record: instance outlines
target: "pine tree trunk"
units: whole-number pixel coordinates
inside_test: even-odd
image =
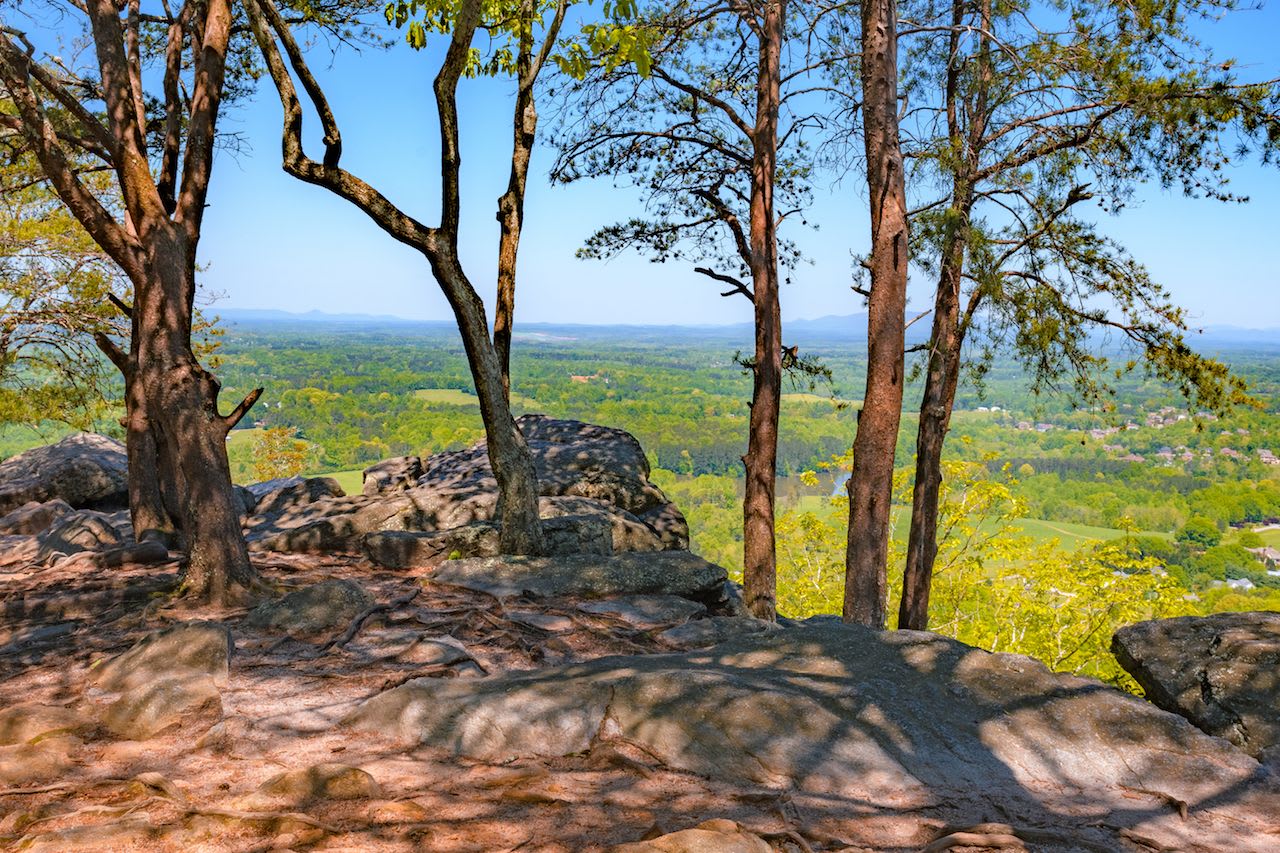
[[[877,628],[885,627],[887,603],[887,562],[895,451],[902,407],[906,292],[909,249],[904,179],[898,129],[897,0],[868,0],[862,7],[862,77],[865,150],[871,211],[870,287],[866,389],[853,446],[853,467],[847,487],[850,501],[843,619]]]
[[[916,466],[912,511],[898,627],[904,629],[927,630],[931,582],[938,548],[937,533],[942,475],[942,454],[957,387],[963,338],[960,326],[960,280],[965,250],[963,239],[956,233],[944,258],[936,299],[930,355],[918,424]]]
[[[781,330],[777,244],[773,196],[778,144],[777,133],[781,78],[780,67],[781,46],[785,28],[785,0],[766,3],[758,58],[756,123],[754,131],[750,213],[750,234],[755,340],[753,387],[747,452],[743,459],[745,469],[744,520],[744,599],[753,616],[771,621],[776,618],[776,569],[775,518],[776,464],[781,386]]]

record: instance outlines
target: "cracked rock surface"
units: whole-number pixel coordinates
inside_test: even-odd
[[[1123,667],[1135,678],[1155,705],[1181,715],[1207,733],[1227,739],[1271,766],[1280,768],[1280,612],[1243,612],[1147,621],[1121,628],[1113,637],[1112,650]]]

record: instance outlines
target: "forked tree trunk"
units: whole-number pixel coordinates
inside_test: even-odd
[[[777,243],[773,195],[778,143],[777,134],[781,79],[781,47],[785,28],[786,0],[766,3],[758,57],[756,122],[754,131],[750,210],[750,233],[755,342],[752,398],[747,452],[743,459],[745,471],[744,518],[744,594],[746,606],[755,617],[772,621],[776,618],[776,570],[775,519],[776,463],[781,385],[781,332]]]
[[[898,131],[897,0],[867,0],[862,7],[862,79],[865,152],[871,210],[871,241],[867,379],[853,450],[853,467],[848,484],[849,514],[843,619],[877,628],[884,627],[887,607],[887,564],[895,451],[903,396],[905,310],[909,250],[903,167]]]
[[[240,503],[232,488],[226,448],[226,434],[247,409],[247,404],[225,418],[218,411],[219,381],[197,363],[190,342],[194,270],[180,230],[166,223],[157,226],[168,234],[155,234],[149,244],[147,269],[154,274],[135,284],[134,320],[136,327],[134,380],[146,402],[146,415],[162,471],[170,471],[179,497],[179,529],[187,554],[183,578],[184,591],[198,599],[224,605],[242,602],[261,582],[249,559],[240,523]]]
[[[154,539],[174,549],[181,546],[176,520],[179,516],[176,485],[170,477],[165,478],[156,441],[156,434],[150,427],[140,383],[126,381],[126,449],[128,464],[128,484],[131,520],[138,542]],[[165,487],[164,480],[168,481],[169,488]]]

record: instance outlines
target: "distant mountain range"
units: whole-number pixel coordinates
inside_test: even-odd
[[[639,341],[693,338],[750,342],[751,323],[680,325],[517,323],[516,336],[535,342],[597,338],[622,338]],[[296,313],[275,309],[229,309],[214,312],[232,326],[273,326],[278,327],[327,325],[352,329],[409,328],[453,329],[453,321],[409,319],[392,315],[337,314],[314,311]],[[857,313],[785,321],[784,326],[787,341],[796,343],[841,342],[866,341],[867,314]],[[1212,325],[1193,329],[1188,338],[1197,348],[1242,347],[1280,349],[1280,329],[1252,329],[1226,325]],[[927,339],[930,329],[930,317],[925,317],[907,329],[908,344],[919,343]]]

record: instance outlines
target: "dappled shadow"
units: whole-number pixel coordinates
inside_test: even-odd
[[[384,604],[422,588],[413,600],[367,620],[345,645],[287,639],[245,624],[242,611],[223,614],[237,642],[218,731],[194,735],[175,730],[138,744],[88,732],[53,789],[0,794],[0,835],[9,839],[143,816],[149,821],[137,850],[262,850],[289,834],[297,848],[319,841],[364,851],[541,849],[588,851],[724,816],[766,835],[782,850],[784,832],[797,832],[813,850],[917,851],[951,825],[1003,822],[1026,834],[1032,850],[1263,850],[1276,848],[1277,790],[1254,761],[1178,719],[1093,681],[1053,675],[1024,657],[990,655],[930,634],[873,632],[841,626],[798,627],[690,653],[663,653],[656,633],[577,609],[575,600],[500,598],[372,569],[357,557],[274,555],[259,564],[273,584],[298,587],[329,578],[354,578]],[[89,664],[176,620],[210,617],[152,597],[175,580],[170,570],[125,569],[0,584],[6,613],[0,707],[19,701],[95,704],[85,689]],[[336,762],[365,768],[382,788],[380,797],[292,804],[311,824],[249,809],[256,788],[280,771]],[[457,677],[465,668],[394,655],[401,638],[412,633],[454,639],[491,678]],[[342,724],[367,699],[397,693],[422,698],[371,729]],[[151,782],[129,782],[140,774],[158,774],[180,790],[183,806]],[[4,814],[48,817],[17,833]]]

